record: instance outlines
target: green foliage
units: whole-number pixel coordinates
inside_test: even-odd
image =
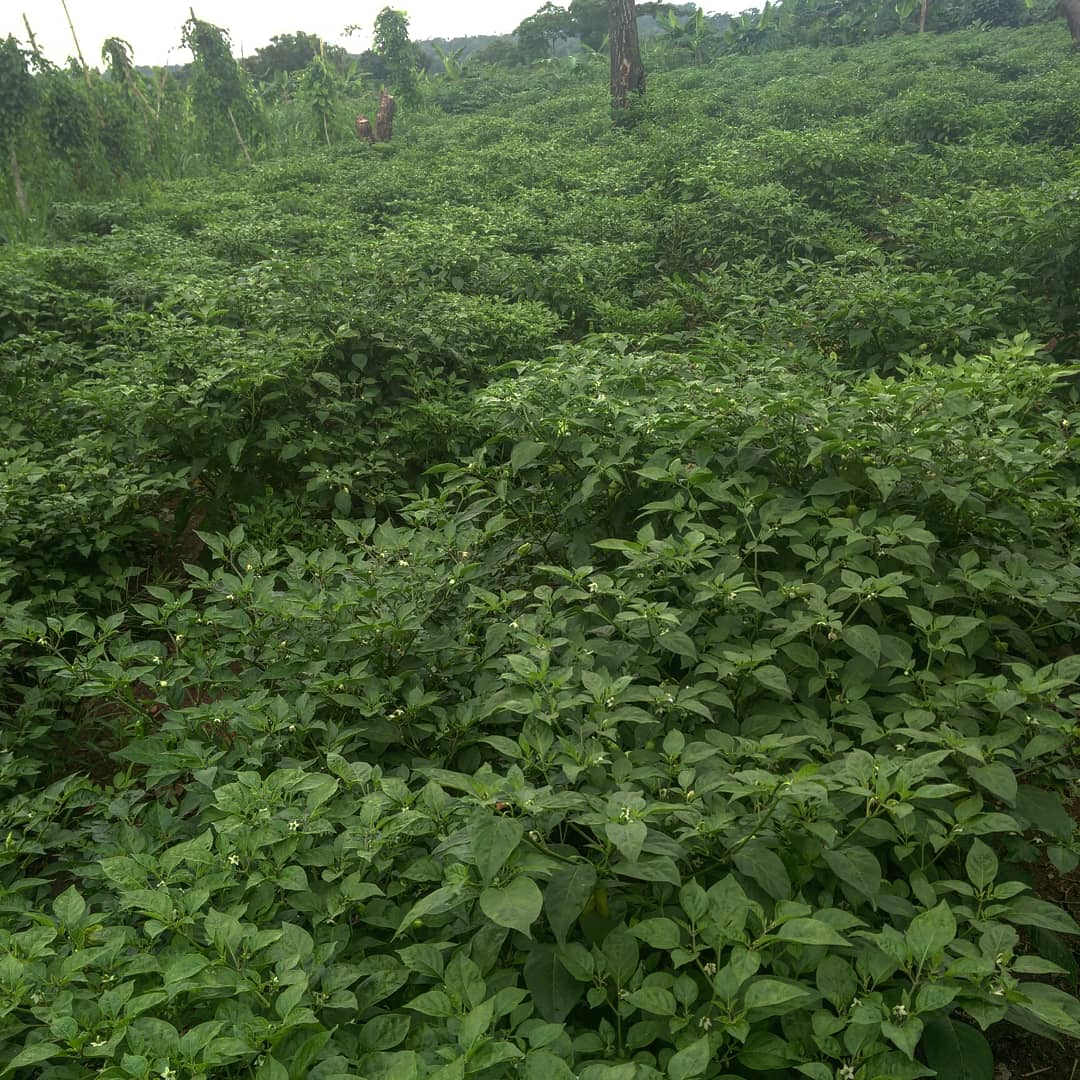
[[[373,50],[385,63],[387,80],[396,95],[406,102],[415,102],[418,92],[417,57],[408,32],[409,19],[404,12],[386,7],[381,10],[375,21]]]
[[[9,34],[0,44],[0,150],[9,151],[17,138],[33,102],[34,90],[26,55],[15,38]]]
[[[989,1080],[1001,1027],[1078,1037],[1074,919],[1045,895],[1045,881],[1080,867],[1074,805],[1080,706],[1080,475],[1075,167],[1067,89],[1078,69],[1057,25],[775,54],[660,71],[633,130],[610,126],[604,71],[550,67],[440,79],[388,154],[352,143],[311,150],[311,97],[274,106],[309,146],[284,160],[55,209],[51,244],[0,249],[0,438],[0,1067],[16,1080],[175,1078],[720,1080],[942,1077]]]

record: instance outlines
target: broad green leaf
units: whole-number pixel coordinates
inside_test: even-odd
[[[862,895],[870,899],[874,898],[881,892],[881,868],[877,857],[866,848],[855,845],[849,845],[839,849],[824,851],[822,857],[828,866],[839,879]]]
[[[769,1015],[780,1015],[798,1008],[804,1008],[810,1002],[818,998],[816,992],[806,985],[768,976],[763,976],[756,979],[748,985],[744,995],[744,1004],[747,1010],[757,1010]]]
[[[543,897],[539,888],[531,878],[524,876],[516,876],[504,887],[488,887],[481,892],[479,900],[480,908],[486,916],[498,925],[518,930],[531,937],[531,927],[541,913]]]
[[[768,895],[777,900],[788,899],[791,894],[791,883],[786,867],[778,855],[759,841],[752,841],[733,857],[734,864],[739,871],[754,880]]]
[[[881,641],[878,632],[871,627],[864,624],[858,624],[844,627],[840,634],[844,641],[853,651],[869,660],[876,667],[880,664],[881,654]]]
[[[62,1048],[54,1043],[40,1042],[26,1047],[14,1056],[6,1065],[1,1076],[16,1069],[38,1064],[56,1057],[61,1056],[64,1052]]]
[[[575,980],[559,962],[555,946],[547,944],[533,944],[526,958],[523,970],[525,985],[529,990],[540,1016],[548,1022],[562,1023],[586,991],[584,984]]]
[[[704,1074],[710,1063],[712,1055],[708,1037],[702,1037],[675,1053],[669,1060],[667,1068],[669,1080],[691,1080]]]
[[[480,824],[474,831],[472,847],[475,862],[484,884],[488,884],[495,878],[505,865],[510,856],[520,844],[524,834],[524,829],[520,822],[513,818],[496,815]]]
[[[630,982],[638,967],[640,952],[636,939],[623,927],[617,927],[608,934],[603,943],[602,950],[609,972],[617,984],[624,986]]]
[[[559,944],[565,944],[570,929],[585,908],[595,889],[597,876],[592,863],[578,862],[571,866],[559,869],[551,876],[544,889],[544,912]]]
[[[956,938],[957,927],[955,919],[947,902],[943,901],[935,907],[916,916],[912,921],[905,934],[905,941],[916,963],[922,967]]]
[[[673,920],[664,918],[650,918],[642,921],[630,927],[630,933],[654,948],[662,950],[670,950],[678,947],[681,941],[681,933],[679,927]]]
[[[951,1080],[994,1080],[994,1058],[989,1044],[980,1031],[970,1025],[946,1018],[939,1018],[927,1024],[923,1033],[921,1044],[927,1063],[936,1070],[940,1078]]]
[[[1011,806],[1015,805],[1018,789],[1017,781],[1013,770],[1003,763],[993,763],[985,766],[972,768],[968,772],[972,779],[992,795]]]
[[[677,1009],[675,998],[670,991],[655,987],[644,987],[629,994],[626,1000],[637,1009],[663,1016],[675,1016]]]
[[[526,467],[538,458],[546,448],[546,444],[529,440],[523,440],[514,445],[511,455],[511,469],[515,473]]]
[[[532,1050],[527,1056],[521,1068],[520,1073],[522,1080],[576,1080],[575,1075],[565,1061],[546,1049],[541,1049]]]
[[[803,944],[845,947],[852,944],[826,924],[813,918],[797,918],[788,921],[778,928],[776,935],[782,941]]]
[[[697,660],[698,652],[693,640],[685,633],[681,631],[670,631],[661,635],[657,639],[657,644],[662,648],[693,661]]]
[[[999,867],[998,860],[992,849],[982,841],[976,838],[969,849],[965,862],[965,867],[969,880],[978,889],[985,889],[995,881]]]
[[[1074,1038],[1080,1038],[1080,1001],[1064,991],[1048,983],[1026,982],[1021,986],[1021,993],[1028,999],[1025,1008],[1041,1021],[1055,1030]]]
[[[606,835],[609,841],[616,846],[625,859],[631,863],[635,863],[640,856],[647,834],[647,828],[644,822],[635,820],[625,822],[608,822],[605,828]]]

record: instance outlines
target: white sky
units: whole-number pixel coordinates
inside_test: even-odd
[[[280,0],[193,0],[198,17],[229,29],[235,53],[249,55],[275,35],[299,30],[320,35],[329,42],[348,46],[354,53],[368,47],[375,17],[385,5],[406,9],[410,19],[410,33],[414,39],[508,33],[543,4],[544,0],[307,0],[302,4]],[[99,66],[101,45],[107,37],[118,36],[132,43],[136,63],[152,64],[188,62],[190,54],[179,46],[180,31],[192,0],[66,0],[87,64]],[[58,64],[75,53],[60,0],[0,0],[0,39],[10,33],[26,42],[21,13],[25,12],[43,53]],[[342,36],[344,26],[357,23],[362,29],[349,40]],[[738,11],[751,1],[723,4],[725,8]],[[716,3],[705,6],[708,11],[721,6]]]

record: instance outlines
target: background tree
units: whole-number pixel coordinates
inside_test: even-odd
[[[0,45],[0,150],[10,163],[15,199],[24,218],[29,212],[17,152],[17,142],[34,99],[34,87],[29,68],[26,54],[11,34]]]
[[[405,12],[387,7],[380,12],[375,21],[373,50],[384,62],[385,76],[397,96],[406,102],[415,101],[418,95],[418,72],[417,55],[409,34],[409,21]]]
[[[568,8],[572,21],[573,31],[589,49],[600,50],[608,31],[608,20],[606,0],[572,0]]]
[[[523,56],[529,62],[554,56],[557,41],[573,36],[575,32],[575,22],[569,11],[552,3],[548,2],[518,25],[514,32]]]
[[[344,71],[348,58],[347,52],[343,47],[326,44],[316,35],[297,30],[294,34],[275,35],[268,44],[256,49],[254,55],[243,60],[241,64],[255,82],[271,82],[282,72],[292,74],[304,71],[318,56],[339,72]]]
[[[197,115],[206,128],[211,141],[223,118],[227,118],[233,134],[247,162],[252,163],[251,155],[237,119],[237,113],[248,114],[252,111],[240,67],[232,55],[228,35],[225,30],[197,18],[192,12],[182,31],[182,43],[192,51],[194,58],[191,76],[192,103]]]
[[[611,61],[611,93],[613,109],[624,109],[628,107],[631,94],[643,95],[645,91],[645,70],[641,58],[634,0],[608,0],[609,38]]]

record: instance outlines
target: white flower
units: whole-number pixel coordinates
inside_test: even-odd
[[[716,963],[712,962],[708,962],[704,965],[703,970],[705,975],[710,978],[716,975],[718,969]]]
[[[448,585],[453,587],[456,583],[456,579],[452,577],[448,579]]]
[[[856,1073],[854,1066],[850,1064],[846,1064],[841,1066],[837,1073],[837,1080],[854,1080]]]
[[[169,685],[167,680],[160,680],[159,682],[159,686],[163,688],[165,688]]]
[[[290,831],[294,832],[298,831],[301,827],[301,821],[294,819],[288,822],[288,827]]]
[[[902,1021],[908,1016],[908,1011],[905,1006],[901,1004],[894,1007],[892,1011],[894,1019]]]
[[[595,593],[598,589],[598,585],[595,581],[591,581],[588,585],[588,591],[591,593]]]
[[[408,567],[409,565],[408,561],[404,559],[399,559],[397,564],[401,567]]]
[[[228,856],[228,862],[231,866],[238,867],[240,864],[241,860],[238,854],[233,853]]]
[[[699,1026],[702,1031],[707,1031],[711,1028],[712,1024],[712,1020],[708,1016],[704,1016],[699,1022]]]

